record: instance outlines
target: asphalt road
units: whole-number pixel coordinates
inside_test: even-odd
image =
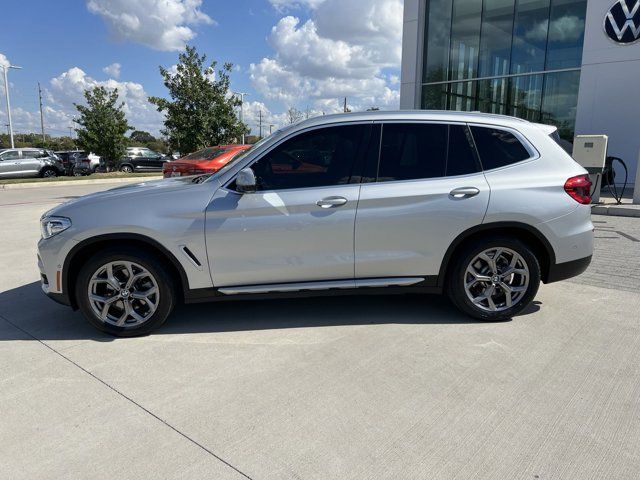
[[[634,479],[640,477],[640,242],[640,219],[596,217],[596,258],[588,271],[574,280],[542,287],[533,308],[509,322],[484,324],[469,321],[439,297],[350,297],[195,305],[179,307],[162,329],[146,338],[116,339],[95,332],[80,315],[47,299],[40,291],[35,257],[39,215],[59,202],[106,186],[70,186],[0,192],[0,478],[21,479],[81,478],[288,479],[586,479]]]

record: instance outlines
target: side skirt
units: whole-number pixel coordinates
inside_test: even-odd
[[[331,296],[376,295],[419,294],[442,294],[442,288],[437,285],[437,276],[430,276],[426,277],[401,277],[390,279],[363,279],[340,281],[258,285],[217,288],[194,289],[185,292],[185,304],[217,301],[301,298]]]

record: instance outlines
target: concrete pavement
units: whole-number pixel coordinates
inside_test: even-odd
[[[595,260],[589,271],[574,280],[542,287],[534,305],[524,314],[504,323],[474,323],[438,297],[347,297],[210,304],[179,307],[162,329],[146,338],[116,339],[95,332],[80,315],[45,298],[39,289],[35,255],[39,214],[63,200],[98,188],[89,186],[67,188],[0,192],[0,268],[0,471],[9,478],[199,478],[306,479],[385,478],[633,479],[640,473],[640,341],[637,261],[639,244],[627,237],[639,238],[637,219],[598,217]],[[606,255],[621,260],[611,267]],[[621,278],[607,282],[615,271]]]

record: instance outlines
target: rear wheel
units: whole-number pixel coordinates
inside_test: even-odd
[[[447,292],[452,301],[460,310],[479,320],[491,321],[508,319],[520,312],[529,305],[537,293],[540,281],[540,267],[536,257],[528,246],[516,239],[496,237],[483,240],[477,244],[467,247],[458,257],[448,275]]]
[[[128,337],[147,334],[164,323],[174,306],[176,301],[174,282],[159,260],[154,256],[134,248],[121,248],[98,253],[81,268],[76,283],[76,299],[81,310],[90,323],[100,330],[118,336]]]

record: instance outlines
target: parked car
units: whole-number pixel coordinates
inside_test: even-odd
[[[67,175],[88,175],[96,172],[100,164],[100,157],[92,153],[87,154],[85,151],[79,150],[73,150],[71,151],[59,151],[55,152],[62,162],[65,167],[65,171]],[[77,164],[79,167],[75,168]]]
[[[65,168],[61,160],[57,157],[53,151],[35,148],[15,148],[0,150],[0,178],[41,177],[47,178],[61,176],[65,174]]]
[[[509,117],[476,113],[407,111],[345,114],[313,118],[274,133],[212,175],[154,181],[98,193],[59,206],[42,216],[39,261],[43,290],[53,299],[81,310],[91,324],[104,332],[124,336],[146,334],[163,323],[177,302],[353,292],[400,293],[445,293],[462,312],[482,321],[504,320],[518,314],[532,302],[540,282],[550,283],[577,275],[587,269],[593,250],[593,228],[590,215],[590,184],[588,174],[551,137],[556,128]],[[323,166],[300,174],[287,166],[302,158]]]
[[[164,163],[172,159],[145,147],[128,147],[124,158],[119,162],[118,169],[123,172],[129,173],[138,172],[158,172],[162,171]]]
[[[218,145],[220,146],[208,147],[183,157],[178,160],[164,163],[163,168],[163,174],[164,178],[215,173],[237,155],[251,148],[251,145]]]

